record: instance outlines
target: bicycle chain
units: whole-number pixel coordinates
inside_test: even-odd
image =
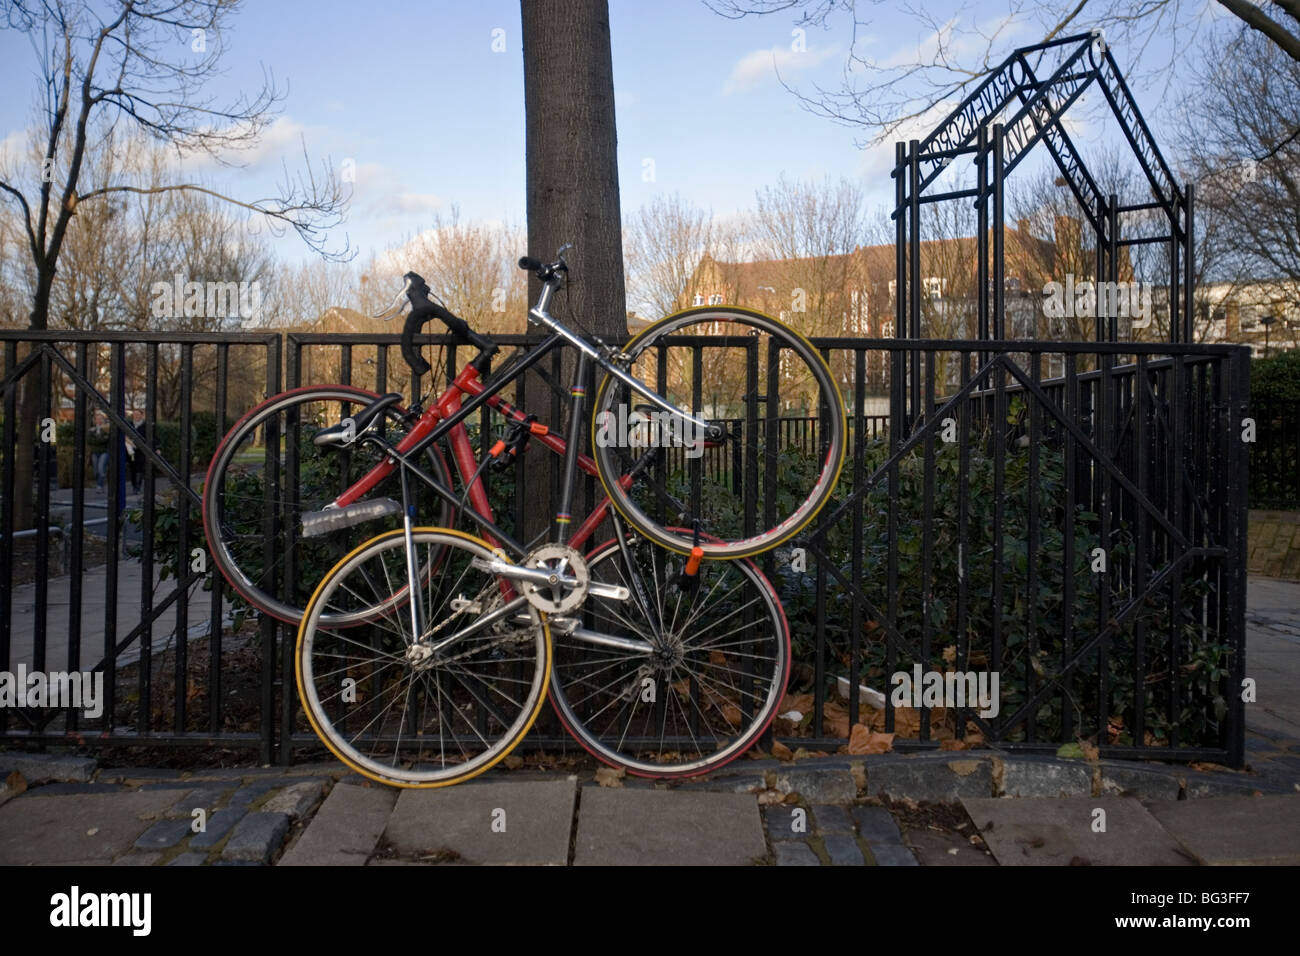
[[[524,638],[519,634],[504,634],[490,643],[477,645],[476,647],[466,650],[457,655],[441,658],[437,663],[451,663],[496,647],[508,641],[522,642]],[[431,639],[452,623],[453,618],[449,618],[429,632],[427,639]],[[530,624],[527,630],[531,631],[534,625]],[[427,638],[422,638],[421,642]]]

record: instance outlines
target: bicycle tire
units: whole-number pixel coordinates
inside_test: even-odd
[[[615,508],[637,531],[671,551],[687,555],[696,544],[693,520],[700,519],[703,533],[698,544],[706,558],[740,558],[760,554],[789,540],[807,526],[832,496],[844,462],[847,442],[847,414],[829,366],[810,341],[778,320],[757,311],[733,307],[700,307],[680,311],[647,327],[623,348],[628,370],[651,390],[700,418],[726,421],[730,433],[723,451],[704,461],[705,452],[663,451],[661,461],[675,455],[677,464],[649,467],[630,489],[617,480],[637,465],[640,457],[621,423],[644,404],[645,390],[631,388],[607,372],[598,386],[592,404],[592,453],[602,485]],[[688,371],[675,347],[699,354]],[[758,406],[775,402],[777,410],[758,417]],[[707,482],[697,478],[706,467],[716,473]],[[726,400],[718,398],[719,387],[735,391]],[[673,444],[654,436],[645,446]],[[704,354],[712,356],[710,370],[703,369]],[[807,473],[802,486],[791,488],[793,481]],[[783,415],[782,402],[791,407],[789,416]],[[707,397],[702,379],[711,378]],[[803,411],[792,413],[796,400]]]
[[[566,634],[552,620],[553,668],[550,691],[551,703],[568,732],[595,758],[641,777],[684,778],[713,771],[742,755],[764,734],[777,713],[788,683],[791,654],[789,629],[778,594],[750,559],[704,562],[700,567],[698,586],[683,612],[682,591],[671,582],[681,557],[633,534],[630,545],[638,557],[637,572],[643,577],[649,565],[649,606],[644,614],[634,593],[626,603],[588,595],[581,612],[583,626],[624,637],[636,636],[670,652],[648,658],[638,652],[597,645]],[[616,539],[589,551],[588,566],[593,580],[632,585]],[[654,617],[663,624],[655,635]],[[654,689],[654,701],[644,699]]]
[[[532,607],[507,580],[472,567],[471,560],[506,557],[479,538],[452,529],[423,527],[414,529],[414,546],[445,554],[438,571],[418,592],[429,640],[470,629],[475,621],[518,601],[515,611],[448,646],[449,651],[413,663],[414,632],[405,602],[361,626],[345,629],[321,626],[321,618],[336,602],[344,608],[369,598],[363,589],[383,572],[385,593],[394,589],[388,572],[401,573],[406,561],[406,538],[402,530],[387,532],[365,542],[339,561],[317,586],[299,627],[295,653],[295,677],[299,700],[310,725],[327,748],[346,765],[375,781],[402,788],[446,787],[485,772],[510,753],[531,727],[546,697],[551,667],[551,646],[546,616]],[[486,676],[468,673],[471,667],[482,667]]]
[[[375,392],[347,385],[301,387],[271,396],[244,415],[230,430],[215,451],[205,478],[202,500],[202,522],[211,558],[231,588],[254,608],[284,622],[297,625],[318,577],[300,572],[295,582],[264,586],[264,502],[256,498],[265,492],[265,478],[259,486],[254,475],[266,466],[264,454],[250,460],[247,470],[239,460],[243,448],[256,446],[256,438],[273,421],[299,422],[299,447],[323,470],[320,482],[334,482],[330,469],[346,470],[353,479],[365,471],[367,458],[360,458],[354,470],[347,452],[318,450],[309,444],[310,426],[301,423],[302,408],[325,404],[331,409],[330,419],[316,424],[333,424],[347,416],[333,409],[347,405],[359,409],[379,396]],[[377,531],[373,523],[360,524],[308,540],[298,536],[300,514],[321,507],[347,484],[341,478],[325,492],[314,486],[307,491],[315,495],[304,503],[302,486],[292,502],[286,482],[278,481],[280,497],[274,501],[279,537],[271,552],[278,556],[272,571],[278,571],[291,546],[296,546],[302,572],[308,564],[328,566]],[[451,487],[451,473],[443,453],[434,445],[425,452],[425,465],[444,485]],[[435,509],[425,517],[440,525],[454,524],[454,511],[450,504],[427,493],[424,500],[432,501]],[[228,498],[240,500],[230,489],[243,481],[252,482],[248,515],[235,516],[237,509]],[[386,409],[385,420],[393,427],[404,428],[405,409],[398,405]],[[371,493],[371,498],[395,491],[400,480],[395,472]],[[282,455],[281,468],[288,474]]]

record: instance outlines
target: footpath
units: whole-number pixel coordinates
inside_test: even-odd
[[[792,762],[742,759],[716,775],[672,786],[603,774],[498,770],[463,785],[436,791],[400,791],[371,784],[336,763],[193,771],[100,767],[90,757],[0,752],[0,865],[275,865],[360,866],[498,864],[571,865],[778,865],[782,866],[1119,865],[1300,864],[1300,583],[1252,576],[1248,596],[1248,674],[1256,680],[1258,702],[1248,705],[1247,769],[1005,755],[985,750],[912,755],[813,758]]]

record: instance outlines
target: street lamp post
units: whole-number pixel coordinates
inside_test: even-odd
[[[1266,338],[1265,349],[1265,358],[1268,358],[1270,353],[1269,335],[1271,325],[1275,323],[1277,319],[1273,316],[1269,315],[1261,318],[1260,323],[1264,326]]]

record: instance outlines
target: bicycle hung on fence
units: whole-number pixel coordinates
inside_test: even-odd
[[[555,263],[519,260],[543,282],[529,319],[551,333],[483,380],[498,346],[429,298],[427,284],[409,272],[401,352],[417,378],[431,370],[414,343],[419,330],[435,316],[478,354],[427,407],[345,386],[308,387],[272,397],[240,420],[215,453],[204,490],[204,525],[215,561],[238,594],[268,614],[300,624],[296,658],[299,693],[312,727],[338,758],[369,777],[397,786],[442,786],[472,777],[500,761],[530,729],[547,691],[566,729],[597,758],[637,774],[667,778],[706,772],[742,754],[766,730],[784,693],[789,665],[789,632],[776,591],[749,558],[791,538],[814,517],[833,491],[846,448],[844,411],[830,371],[810,343],[771,317],[738,308],[689,308],[650,325],[620,350],[565,327],[548,309],[568,273],[562,252]],[[490,462],[511,462],[532,440],[564,458],[561,500],[544,543],[521,544],[496,525],[482,476]],[[501,398],[501,391],[553,350],[566,345],[578,351],[566,438]],[[484,405],[503,416],[507,428],[486,454],[475,454],[465,422]],[[579,471],[598,477],[606,495],[580,523],[569,514]],[[300,569],[328,554],[333,565],[307,598]],[[593,364],[604,372],[585,418],[587,371]],[[482,530],[477,537],[451,527],[462,513]],[[454,491],[444,449],[449,450],[463,485]],[[610,540],[590,546],[606,518],[614,529]],[[579,454],[584,426],[590,429],[592,457]],[[288,518],[278,526],[265,518],[267,504]],[[335,423],[300,440],[331,413]],[[438,526],[416,526],[419,514],[432,516]]]

